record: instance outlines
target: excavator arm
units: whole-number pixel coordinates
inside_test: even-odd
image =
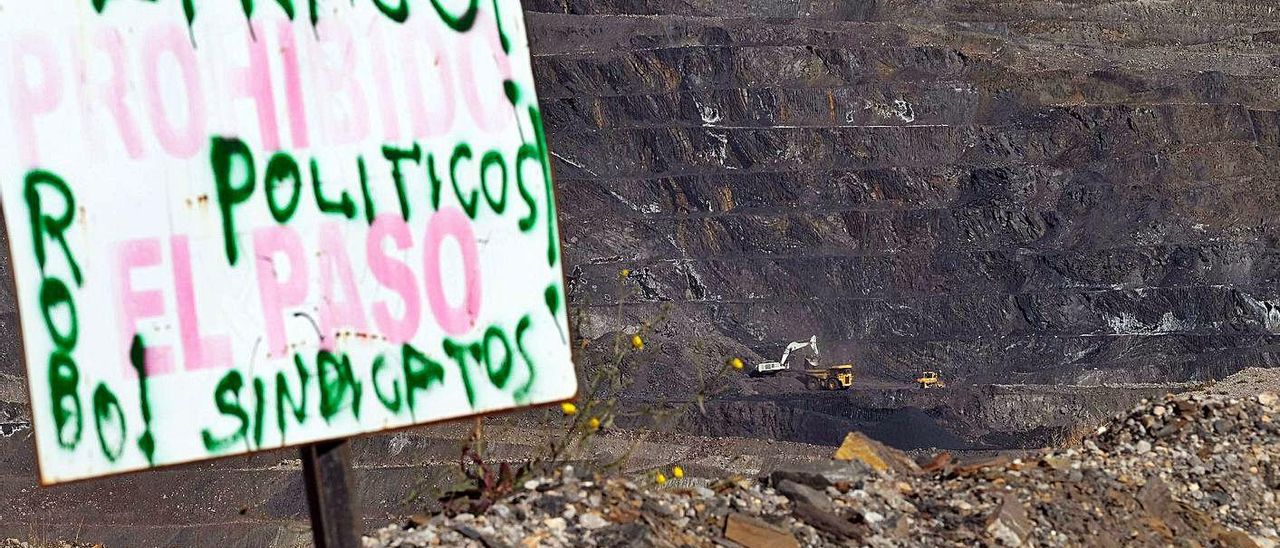
[[[811,364],[816,366],[819,355],[816,334],[807,341],[791,342],[785,349],[779,362],[767,362],[756,365],[756,373],[761,375],[774,374],[790,368],[788,361],[793,352],[809,347],[812,348],[815,363]]]
[[[812,348],[815,360],[818,358],[819,354],[816,335],[811,337],[808,341],[802,341],[790,343],[786,348],[779,363],[781,363],[785,368],[789,368],[788,360],[791,354],[796,351],[808,347]]]

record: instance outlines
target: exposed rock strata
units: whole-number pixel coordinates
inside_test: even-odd
[[[1268,5],[1240,0],[1159,2],[801,1],[540,0],[529,5],[537,72],[555,161],[574,303],[592,316],[611,315],[610,305],[626,297],[628,320],[652,317],[662,302],[711,331],[774,360],[785,343],[818,334],[833,360],[854,361],[884,380],[908,378],[920,369],[941,369],[951,379],[973,382],[1074,383],[1177,381],[1221,377],[1246,366],[1280,366],[1280,147],[1280,14]],[[586,321],[588,338],[607,332],[608,321]],[[615,279],[623,267],[638,273],[621,292]]]

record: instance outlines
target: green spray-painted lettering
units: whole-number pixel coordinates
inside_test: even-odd
[[[470,219],[477,219],[483,203],[496,215],[505,215],[508,210],[511,172],[515,171],[516,188],[525,207],[516,225],[524,233],[532,233],[543,213],[547,224],[547,253],[549,265],[554,266],[558,258],[548,165],[545,158],[545,140],[539,131],[535,140],[521,144],[511,162],[498,150],[489,150],[480,158],[478,176],[466,177],[461,165],[474,159],[472,146],[465,142],[456,143],[448,156],[448,184],[459,206]],[[277,223],[286,224],[295,217],[301,201],[301,176],[298,162],[288,152],[276,152],[261,170],[255,165],[253,153],[243,141],[234,137],[214,137],[211,149],[211,165],[221,214],[224,241],[228,260],[234,266],[239,254],[236,230],[236,217],[242,205],[250,201],[259,186],[264,189],[266,206]],[[412,214],[411,184],[407,179],[406,162],[425,164],[428,197],[433,212],[441,207],[442,187],[446,184],[439,175],[436,155],[415,142],[403,148],[384,144],[381,156],[389,168],[402,218],[409,221]],[[355,219],[358,204],[347,190],[339,190],[336,198],[325,193],[326,187],[317,158],[309,160],[313,199],[319,213]],[[363,156],[356,156],[355,162],[361,194],[363,218],[371,225],[378,215],[367,163]],[[547,197],[547,209],[540,210],[535,195],[537,183],[526,180],[525,164],[531,161],[542,173],[541,189]],[[536,109],[530,109],[531,122],[540,123]],[[258,171],[264,174],[260,185],[253,178]]]
[[[478,11],[478,0],[469,0],[466,9],[464,9],[461,15],[456,15],[451,12],[441,4],[440,0],[431,0],[432,5],[440,18],[445,24],[453,30],[461,33],[469,30],[474,24]]]
[[[379,11],[392,20],[399,23],[406,21],[409,16],[409,8],[407,0],[399,0],[398,4],[394,6],[389,5],[387,0],[373,0],[374,5]]]
[[[475,392],[468,369],[467,350],[467,345],[462,345],[449,339],[445,339],[442,344],[442,348],[445,354],[455,361],[461,375],[469,405],[474,409],[476,397]]]
[[[45,244],[46,237],[59,245],[69,266],[73,279],[78,287],[84,285],[80,268],[71,251],[65,237],[65,232],[72,224],[76,210],[76,201],[67,183],[58,176],[43,170],[34,170],[26,175],[24,182],[24,196],[28,209],[34,251],[38,264],[42,271],[46,268],[47,254]],[[44,208],[45,203],[40,192],[41,188],[52,190],[62,201],[64,206],[58,215],[50,215]]]
[[[547,235],[547,257],[549,266],[554,266],[558,259],[558,235],[556,229],[556,218],[555,203],[552,198],[554,189],[551,177],[551,170],[548,158],[548,151],[544,129],[539,111],[535,106],[530,106],[528,110],[529,120],[535,133],[538,159],[541,165],[544,183],[545,194],[547,201],[545,214]]]
[[[327,423],[342,410],[349,405],[355,418],[359,419],[362,390],[362,384],[355,379],[350,358],[345,354],[336,354],[322,349],[317,356],[318,379],[320,388],[320,414]],[[347,404],[348,396],[351,401]]]
[[[243,376],[239,371],[233,370],[222,377],[215,388],[214,397],[215,404],[220,414],[234,417],[240,424],[231,433],[220,437],[215,435],[207,428],[202,431],[201,436],[206,450],[212,453],[220,453],[246,440],[248,429],[250,425],[250,417],[241,404],[240,390],[245,386]]]
[[[285,411],[287,402],[295,422],[302,424],[307,418],[307,387],[310,375],[301,357],[295,354],[294,361],[299,383],[298,396],[295,398],[290,391],[285,372],[276,372],[276,412],[277,426],[282,440],[286,437],[287,423]]]
[[[79,369],[68,353],[60,349],[50,354],[48,371],[52,408],[58,445],[66,450],[74,449],[81,439],[83,424],[82,404],[78,394],[79,380]]]
[[[249,448],[262,447],[275,436],[284,444],[290,423],[302,426],[317,415],[328,423],[349,409],[353,418],[359,419],[364,384],[371,384],[376,400],[386,412],[397,417],[406,411],[414,419],[426,414],[430,391],[445,386],[448,373],[445,365],[408,343],[401,345],[398,369],[386,355],[378,355],[357,367],[348,354],[319,350],[315,355],[315,369],[309,369],[302,355],[294,354],[297,388],[292,387],[291,372],[274,372],[274,422],[267,417],[272,402],[268,401],[268,380],[232,371],[222,378],[214,392],[214,401],[219,413],[232,421],[215,431],[229,433],[219,436],[206,427],[202,433],[206,448],[212,453],[220,453],[242,442]],[[470,405],[474,408],[484,392],[493,388],[510,392],[516,404],[525,404],[536,377],[535,365],[526,347],[525,337],[532,326],[531,316],[525,315],[518,322],[513,333],[496,325],[489,325],[475,342],[444,341],[443,347],[447,356],[458,368]],[[308,397],[311,377],[317,378],[318,400]],[[254,393],[252,401],[242,400],[241,391],[249,386]]]
[[[70,287],[58,277],[51,275],[45,244],[47,239],[58,244],[63,253],[67,267],[77,287],[83,285],[78,263],[66,239],[66,231],[71,227],[76,209],[76,201],[69,185],[60,177],[50,172],[36,169],[28,173],[24,179],[24,200],[27,206],[32,236],[33,253],[36,257],[41,276],[38,300],[45,327],[54,347],[48,358],[48,385],[56,438],[59,446],[67,450],[75,450],[83,436],[84,408],[79,391],[80,372],[73,355],[79,336],[77,308]],[[53,215],[45,208],[51,204],[45,200],[42,191],[54,193],[62,204],[62,209]],[[60,326],[57,317],[63,317],[66,321]]]
[[[148,373],[146,365],[146,351],[142,336],[135,334],[132,340],[130,351],[130,360],[138,379],[139,387],[139,401],[140,409],[143,420],[143,432],[138,441],[138,446],[150,465],[154,465],[155,440],[151,425],[152,416],[148,390]]]
[[[293,0],[277,0],[277,4],[282,8],[286,15],[290,20],[294,19],[296,15],[296,10],[294,5]]]
[[[399,381],[394,379],[391,382],[391,393],[393,397],[388,397],[381,387],[381,385],[378,381],[381,373],[387,365],[385,356],[379,355],[374,360],[371,373],[372,379],[372,384],[375,395],[381,404],[387,409],[393,413],[398,413],[402,405],[403,405]]]
[[[503,85],[504,93],[507,98],[513,107],[518,107],[521,95],[519,86],[514,80],[504,80]]]
[[[518,221],[518,226],[521,231],[527,233],[533,229],[537,221],[537,214],[538,210],[536,202],[525,181],[522,166],[526,160],[540,161],[538,149],[532,145],[526,143],[521,145],[517,151],[517,157],[515,168],[517,188],[527,208],[527,214]]]
[[[365,162],[362,156],[357,156],[357,165],[360,185],[365,206],[365,216],[368,224],[372,225],[377,215],[375,206],[370,191],[367,170]]]
[[[489,326],[479,342],[465,343],[449,339],[443,341],[442,348],[458,367],[466,392],[469,404],[474,408],[476,404],[478,387],[474,382],[470,370],[473,364],[482,368],[491,385],[501,390],[507,389],[512,376],[514,360],[511,343],[504,331],[496,326]],[[526,315],[517,324],[515,340],[516,349],[526,365],[527,377],[525,383],[511,393],[518,404],[524,402],[536,376],[533,362],[523,346],[523,335],[532,325],[531,319]],[[500,348],[501,354],[495,354],[494,350]]]
[[[525,346],[524,337],[529,328],[533,325],[531,319],[527,314],[519,320],[515,333],[515,340],[517,348],[526,366],[527,374],[527,381],[512,393],[517,404],[521,404],[527,401],[528,395],[536,378],[536,372],[534,362],[529,355]]]
[[[190,34],[191,30],[192,31],[196,15],[194,0],[182,0],[183,14]]]
[[[486,200],[493,212],[500,215],[505,212],[507,200],[508,174],[506,165],[501,154],[495,150],[490,150],[482,157],[480,171],[480,185]],[[499,167],[501,186],[496,198],[490,190],[489,179],[490,167]]]
[[[487,374],[490,381],[494,386],[505,387],[512,371],[513,359],[511,345],[503,331],[495,326],[491,326],[485,332],[483,340],[484,360]],[[502,350],[500,358],[495,358],[494,344],[499,344]]]
[[[431,0],[433,8],[442,21],[450,28],[461,33],[470,30],[474,24],[478,13],[478,0],[470,0],[460,14],[456,14],[437,0]],[[406,23],[412,14],[409,0],[370,0],[374,8],[387,19],[399,24]],[[189,27],[193,24],[197,16],[195,0],[182,0],[182,7],[185,20]],[[319,6],[319,0],[308,0],[309,20],[313,27],[318,25],[322,11]],[[297,11],[293,0],[276,0],[276,4],[281,8],[290,20],[294,19]],[[251,19],[257,10],[254,0],[240,0],[240,7],[246,19]],[[93,8],[99,14],[103,14],[109,0],[89,0]],[[150,3],[159,3],[159,0],[143,0]],[[495,0],[495,17],[497,13],[497,4]],[[507,46],[504,38],[504,52]]]
[[[255,377],[252,382],[255,397],[253,439],[254,447],[261,447],[263,442],[263,435],[264,415],[266,407],[265,400],[265,383],[259,378]]]
[[[221,215],[225,252],[230,265],[235,266],[239,255],[235,229],[233,212],[234,208],[248,200],[254,192],[256,177],[253,156],[247,144],[236,138],[212,137],[210,152],[210,161],[213,173],[216,195]],[[232,176],[233,165],[240,164],[243,175],[238,184],[233,183]]]
[[[559,308],[559,297],[558,284],[553,283],[548,286],[544,292],[544,299],[547,307],[553,318],[558,314]]]
[[[408,160],[420,164],[423,149],[415,142],[410,149],[397,148],[389,145],[382,147],[383,156],[391,165],[391,175],[396,188],[403,220],[408,221],[411,215],[410,202],[408,198],[404,180],[404,175],[401,168],[401,162]]]
[[[323,183],[321,179],[317,160],[312,159],[310,163],[310,169],[312,177],[312,184],[315,200],[321,213],[338,214],[348,219],[355,218],[355,206],[354,201],[346,190],[342,191],[338,200],[334,201],[327,198],[321,189]]]
[[[502,19],[498,0],[493,0],[492,4],[494,13],[495,23],[502,48],[504,53],[510,53],[511,43],[502,25]]]
[[[479,190],[473,188],[467,196],[464,196],[459,187],[459,179],[457,173],[457,168],[460,161],[464,159],[469,160],[472,158],[472,152],[470,147],[466,142],[455,145],[450,161],[450,176],[453,190],[455,196],[462,208],[469,218],[475,219],[477,211],[479,196]]]
[[[76,346],[78,338],[78,317],[76,308],[69,289],[62,281],[56,278],[44,278],[41,283],[39,298],[41,313],[47,329],[56,346],[69,349]],[[67,325],[60,329],[57,324],[55,311],[60,308],[66,310]]]
[[[103,383],[99,383],[94,391],[93,402],[96,432],[100,447],[109,462],[116,462],[123,453],[127,431],[123,410],[117,397]],[[106,430],[108,425],[115,425],[118,429],[117,441],[112,442],[108,440]]]
[[[273,218],[280,224],[287,224],[296,211],[300,203],[302,180],[299,166],[292,156],[284,152],[277,152],[269,161],[264,175],[265,189],[267,196],[268,206]],[[289,198],[282,206],[279,202],[276,190],[282,186],[290,191]],[[292,183],[287,186],[280,184],[286,181]]]
[[[305,176],[310,175],[309,200],[320,214],[354,220],[359,215],[372,226],[381,207],[384,213],[394,211],[377,178],[387,172],[376,163],[387,161],[403,221],[409,222],[424,190],[433,212],[441,208],[442,185],[448,184],[458,205],[472,221],[482,215],[481,204],[541,243],[540,221],[545,221],[547,264],[554,267],[560,262],[547,140],[536,104],[522,105],[521,86],[509,79],[501,85],[518,119],[519,141],[511,144],[516,150],[483,149],[481,144],[457,139],[432,152],[416,142],[381,146],[382,156],[355,156],[358,181],[350,181],[350,169],[326,174],[346,184],[325,185],[317,158],[281,151],[260,152],[261,166],[247,142],[233,136],[211,136],[209,158],[227,262],[235,268],[241,255],[236,227],[260,216],[263,205],[277,224],[286,225],[299,218]],[[262,446],[276,432],[283,443],[288,427],[314,432],[316,415],[328,423],[348,412],[359,422],[364,383],[371,384],[378,403],[392,415],[425,415],[437,388],[456,385],[447,370],[455,363],[472,409],[498,389],[523,404],[535,382],[536,370],[526,344],[534,322],[526,313],[512,331],[493,323],[465,340],[445,339],[433,358],[409,344],[402,344],[398,369],[394,352],[376,356],[370,362],[353,364],[351,355],[334,350],[319,350],[311,370],[301,356],[293,355],[296,371],[272,371],[259,379],[251,370],[227,371],[210,395],[222,421],[199,432],[206,450],[215,453]],[[60,247],[74,284],[47,275],[41,280],[40,299],[45,325],[57,349],[50,354],[48,375],[60,445],[73,450],[82,436],[83,418],[78,371],[73,351],[79,337],[75,289],[84,285],[80,269],[67,241],[79,211],[69,186],[55,175],[39,170],[28,173],[24,195],[29,210],[35,254],[43,275]],[[142,425],[127,425],[123,406],[106,384],[96,386],[91,401],[99,444],[107,458],[115,463],[131,445],[126,426],[139,433],[136,441],[147,462],[154,465],[156,450],[144,341],[135,335],[128,355],[137,375]],[[463,34],[475,27],[481,4],[480,0],[430,0],[436,16],[452,30]],[[423,18],[425,7],[408,0],[368,0],[382,16],[397,23],[407,22],[415,8]],[[544,290],[544,303],[554,321],[564,306],[560,286],[554,281]],[[504,28],[499,0],[492,0],[493,19],[503,51],[510,54],[513,44]],[[248,22],[272,8],[254,0],[238,0]],[[297,16],[299,0],[274,0],[291,21]],[[311,23],[334,11],[320,8],[319,0],[307,0]],[[189,30],[196,18],[195,0],[180,0]],[[542,173],[541,185],[525,168],[531,160]],[[109,0],[90,0],[96,13],[104,13]],[[263,196],[259,206],[252,203],[259,187]],[[441,180],[447,155],[448,182]],[[510,195],[513,177],[518,199]],[[173,7],[173,2],[143,0]]]
[[[405,385],[406,399],[411,415],[416,412],[416,392],[444,382],[445,372],[443,366],[438,362],[431,359],[411,345],[405,344],[402,348],[402,363]]]
[[[443,182],[437,173],[434,154],[428,153],[426,162],[428,175],[428,179],[430,186],[430,197],[433,211],[439,211],[441,195],[441,190]]]
[[[276,2],[285,13],[287,17],[291,20],[295,19],[296,11],[293,0],[276,0]],[[254,0],[240,0],[243,13],[246,19],[251,19],[255,10],[255,5]],[[315,0],[312,0],[313,12]],[[189,2],[190,0],[185,0]]]

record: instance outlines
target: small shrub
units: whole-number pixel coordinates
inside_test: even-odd
[[[665,430],[696,407],[702,414],[706,412],[705,403],[727,390],[725,377],[740,373],[745,364],[740,358],[732,357],[722,360],[714,370],[695,365],[696,387],[688,402],[619,405],[621,395],[627,394],[634,381],[625,371],[652,363],[654,352],[652,342],[655,329],[668,321],[670,305],[663,307],[658,316],[631,329],[615,331],[611,347],[599,363],[588,363],[585,355],[578,356],[579,398],[575,401],[562,404],[556,413],[544,413],[540,427],[555,433],[541,449],[515,465],[503,463],[493,467],[485,453],[482,419],[478,419],[470,437],[463,443],[459,463],[463,480],[440,498],[447,511],[481,513],[496,501],[509,494],[531,477],[552,475],[569,463],[581,463],[598,436],[612,428],[619,418],[637,419],[648,425],[619,456],[609,461],[586,463],[597,473],[615,472],[623,468],[637,449],[656,431]],[[630,270],[622,270],[619,277],[621,289],[615,313],[622,324],[623,305],[631,294]],[[667,483],[667,471],[651,470],[646,474],[658,485]],[[678,466],[668,470],[673,478],[684,478],[684,470]],[[578,309],[573,332],[581,333],[582,311]],[[580,346],[585,350],[592,342],[581,338]],[[694,340],[695,349],[702,342]]]

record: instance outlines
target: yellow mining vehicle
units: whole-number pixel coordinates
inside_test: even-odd
[[[852,364],[845,364],[819,369],[806,369],[804,380],[806,388],[813,390],[843,390],[851,388],[854,377]]]
[[[941,388],[945,387],[945,382],[941,379],[936,371],[925,371],[915,380],[921,388]]]

